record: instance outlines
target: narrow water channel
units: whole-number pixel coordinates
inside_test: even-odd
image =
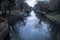
[[[20,32],[21,33],[20,37],[21,35],[22,40],[49,40],[50,36],[50,31],[49,27],[50,27],[48,23],[42,21],[40,25],[39,23],[39,19],[37,18],[35,13],[33,12],[35,11],[31,11],[29,18],[28,16],[26,20],[26,25],[24,27],[20,27],[19,33]],[[19,26],[18,25],[18,27],[19,27]]]
[[[25,24],[24,26],[23,22],[20,21],[16,22],[16,24],[12,27],[11,25],[10,31],[11,29],[12,33],[10,33],[11,39],[14,40],[50,40],[51,34],[51,25],[47,22],[43,20],[41,20],[41,24],[39,23],[40,19],[36,16],[36,14],[33,10],[30,12],[30,16],[28,16],[25,20]]]
[[[14,31],[11,31],[14,33],[9,34],[11,35],[11,40],[50,40],[51,35],[50,30],[51,32],[50,24],[48,22],[41,20],[41,24],[39,24],[40,19],[37,17],[35,12],[34,11],[33,9],[29,14],[31,16],[25,17],[27,18],[23,21],[27,24],[23,25],[23,22],[18,21],[17,23],[16,21],[16,25],[14,27]],[[34,0],[28,3],[28,1],[25,2],[27,2],[29,6],[34,7],[35,3],[36,5],[36,0]],[[11,28],[10,28],[11,30],[13,29]],[[31,4],[32,4],[32,5],[31,6]],[[15,34],[14,32],[15,31]]]

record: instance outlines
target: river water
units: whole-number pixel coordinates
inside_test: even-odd
[[[50,24],[47,22],[42,20],[40,25],[39,23],[40,19],[38,19],[34,11],[32,11],[30,12],[30,16],[29,16],[25,19],[25,23],[26,23],[24,26],[23,22],[18,21],[18,23],[17,21],[14,27],[15,28],[11,28],[12,32],[10,35],[11,35],[12,40],[21,40],[19,39],[24,40],[49,40],[51,36],[51,31]],[[15,30],[12,30],[13,29]]]
[[[10,32],[10,34],[11,40],[50,40],[51,34],[51,28],[49,27],[51,27],[49,23],[45,21],[41,20],[41,24],[39,23],[40,19],[36,16],[36,14],[33,10],[30,12],[30,16],[26,17],[25,21],[24,19],[25,24],[24,26],[23,22],[20,21],[16,22],[16,23],[13,27],[12,29],[12,25],[10,29],[12,32],[13,33]],[[34,1],[30,3],[28,3],[28,5],[33,7],[35,7],[33,6],[37,3],[34,4],[32,3],[37,1],[32,0]],[[27,0],[26,2],[28,2]],[[32,4],[33,5],[31,5],[31,4]]]

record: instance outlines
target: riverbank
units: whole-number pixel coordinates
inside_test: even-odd
[[[45,14],[44,17],[51,23],[53,23],[51,24],[55,27],[52,27],[52,31],[53,35],[52,36],[52,40],[60,40],[60,14],[53,15]]]
[[[60,24],[60,14],[52,15],[47,14],[45,15],[46,17],[47,18],[53,22],[57,24]]]

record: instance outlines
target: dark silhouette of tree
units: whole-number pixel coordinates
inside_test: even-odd
[[[60,0],[58,0],[58,10],[60,14]]]

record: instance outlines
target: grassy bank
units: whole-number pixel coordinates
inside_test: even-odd
[[[56,23],[60,23],[60,14],[52,15],[46,14],[45,16],[52,21]]]

